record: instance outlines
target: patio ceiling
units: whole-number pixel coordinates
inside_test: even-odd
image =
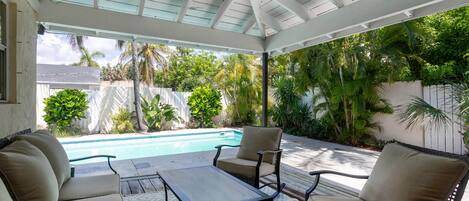
[[[51,32],[70,32],[82,35],[95,36],[127,40],[133,40],[231,52],[254,54],[266,52],[274,55],[292,51],[350,35],[417,18],[434,13],[468,5],[469,0],[40,0],[39,17],[41,23]]]

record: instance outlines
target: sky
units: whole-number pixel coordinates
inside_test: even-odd
[[[37,46],[37,64],[62,64],[69,65],[78,62],[81,55],[79,51],[72,48],[68,41],[67,35],[46,33],[43,35],[38,35]],[[118,63],[119,57],[121,51],[117,48],[116,44],[116,40],[110,39],[91,37],[87,37],[84,43],[85,47],[91,52],[98,51],[104,53],[106,57],[102,58],[96,59],[100,66],[104,66],[108,64],[114,65]]]
[[[43,35],[38,35],[37,46],[37,64],[55,64],[70,65],[79,61],[81,55],[79,51],[72,48],[70,44],[67,35],[61,34],[46,33]],[[84,41],[84,46],[88,49],[90,53],[96,51],[104,53],[106,57],[96,59],[96,60],[100,66],[105,66],[109,64],[113,66],[119,62],[119,56],[121,52],[117,47],[116,40],[112,39],[101,38],[95,37],[87,37]],[[220,58],[228,53],[216,52],[215,51],[215,55]],[[175,47],[170,47],[171,49],[175,49]]]

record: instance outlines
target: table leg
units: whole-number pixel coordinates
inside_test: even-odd
[[[163,182],[165,194],[165,201],[168,201],[168,195],[167,188],[167,184],[164,182]]]

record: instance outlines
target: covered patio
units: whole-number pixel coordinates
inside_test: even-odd
[[[35,80],[36,62],[34,58],[37,33],[72,33],[78,35],[100,37],[126,41],[145,42],[226,52],[257,55],[261,57],[262,69],[262,126],[267,128],[268,116],[269,57],[279,55],[341,38],[441,12],[469,5],[469,0],[278,0],[119,0],[0,0],[8,2],[17,10],[9,15],[13,16],[15,31],[10,34],[15,45],[11,45],[9,62],[13,67],[7,74],[15,79],[8,79],[9,92],[6,100],[0,103],[0,137],[29,128],[35,128]],[[316,177],[309,175],[308,171],[331,168],[336,171],[369,175],[380,153],[378,152],[287,135],[281,137],[281,147],[284,151],[280,168],[283,179],[287,186],[277,200],[302,200],[304,193]],[[163,185],[155,172],[183,168],[211,165],[215,151],[117,161],[113,163],[121,178],[119,188],[126,201],[137,200],[164,200]],[[322,179],[313,195],[339,195],[356,201],[364,182],[334,176],[326,177]],[[76,176],[90,176],[110,173],[106,163],[77,165]],[[235,156],[239,149],[226,149],[224,157]],[[268,183],[276,179],[269,177],[261,179],[261,183]],[[275,188],[268,188],[265,193],[275,192]]]
[[[104,0],[46,0],[40,2],[38,22],[42,25],[42,31],[65,33],[74,33],[78,35],[103,37],[128,41],[159,43],[177,46],[228,52],[258,55],[262,56],[262,118],[263,126],[267,125],[268,79],[268,57],[285,53],[386,26],[457,8],[467,5],[469,1],[465,0],[417,0],[413,1],[401,0],[390,1],[362,0],[306,0],[298,1],[276,0],[269,1],[257,0],[227,0],[223,1],[211,0],[156,1],[148,0],[116,1]]]

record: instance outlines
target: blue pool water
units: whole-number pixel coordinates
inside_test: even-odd
[[[175,134],[160,136],[144,136],[121,138],[111,138],[75,141],[61,141],[69,158],[71,159],[101,154],[118,156],[115,160],[119,160],[139,158],[166,155],[186,153],[213,150],[215,146],[223,144],[234,145],[239,145],[241,140],[242,133],[238,131],[227,131],[204,133],[195,133]],[[107,159],[94,159],[81,162],[76,162],[73,164],[79,164],[105,161]]]

